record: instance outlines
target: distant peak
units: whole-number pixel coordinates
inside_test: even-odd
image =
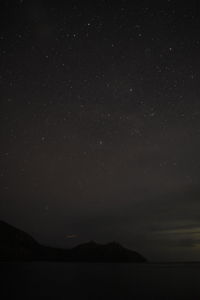
[[[119,245],[121,244],[115,241],[111,241],[113,242],[110,242],[110,244]]]
[[[11,226],[8,224],[8,223],[2,220],[0,220],[0,224],[7,225]]]
[[[86,243],[82,245],[91,246],[95,246],[99,245],[96,241],[92,240],[91,240]]]
[[[87,243],[90,244],[98,244],[93,240],[91,240]]]
[[[80,244],[74,247],[77,248],[95,248],[100,245],[98,244],[93,240],[87,242],[86,243]]]
[[[109,243],[106,245],[117,247],[121,247],[123,246],[119,243],[115,241],[113,241]]]

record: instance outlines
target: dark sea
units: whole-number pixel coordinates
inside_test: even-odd
[[[161,300],[184,299],[193,300],[200,299],[200,264],[191,263],[183,264],[149,264],[117,263],[56,263],[33,262],[29,263],[0,263],[1,280],[0,287],[0,299],[16,299],[25,300],[48,299],[64,300],[89,299],[93,300],[102,299],[118,299],[122,300],[129,299],[157,299]]]

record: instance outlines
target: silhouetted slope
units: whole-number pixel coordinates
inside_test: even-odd
[[[18,229],[6,223],[7,222],[0,221],[0,259],[11,259],[15,260],[16,259],[20,259],[24,260],[33,258],[40,247],[40,245],[29,235],[21,230]]]
[[[119,243],[114,242],[106,244],[98,244],[92,241],[88,243],[77,246],[76,247],[72,249],[72,259],[79,261],[86,261],[90,262],[94,261],[109,262],[145,262],[146,260],[143,256],[134,251],[127,249],[119,244]]]
[[[110,243],[106,244],[98,244],[92,241],[92,242],[87,243],[79,245],[71,249],[61,249],[43,246],[36,242],[31,236],[24,232],[0,220],[0,260],[34,260],[57,261],[62,261],[73,262],[77,261],[82,262],[145,262],[146,260],[143,256],[131,250],[125,248],[119,244],[115,242]]]

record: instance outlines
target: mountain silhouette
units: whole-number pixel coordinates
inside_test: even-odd
[[[146,260],[143,256],[136,252],[126,248],[116,242],[112,242],[107,244],[99,244],[93,241],[79,245],[70,249],[62,249],[44,246],[40,244],[33,238],[28,234],[23,231],[16,228],[6,223],[7,222],[0,221],[0,261],[12,260],[29,261],[35,260],[50,261],[82,262],[136,262],[134,263],[146,262]]]
[[[0,260],[11,260],[22,259],[24,260],[33,258],[38,249],[41,247],[31,236],[23,231],[16,228],[10,225],[3,221],[0,221]]]
[[[128,249],[116,242],[112,242],[107,244],[99,244],[93,241],[83,244],[77,246],[72,249],[72,259],[73,257],[76,259],[80,261],[92,261],[113,262],[143,262],[147,260],[143,257],[143,256],[136,252]]]

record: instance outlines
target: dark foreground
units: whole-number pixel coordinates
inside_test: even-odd
[[[64,300],[88,299],[94,300],[102,299],[106,300],[119,299],[123,300],[130,299],[157,299],[161,300],[186,299],[200,299],[200,264],[146,264],[94,263],[51,263],[34,262],[30,263],[0,263],[1,281],[1,299],[36,299],[49,299]]]

